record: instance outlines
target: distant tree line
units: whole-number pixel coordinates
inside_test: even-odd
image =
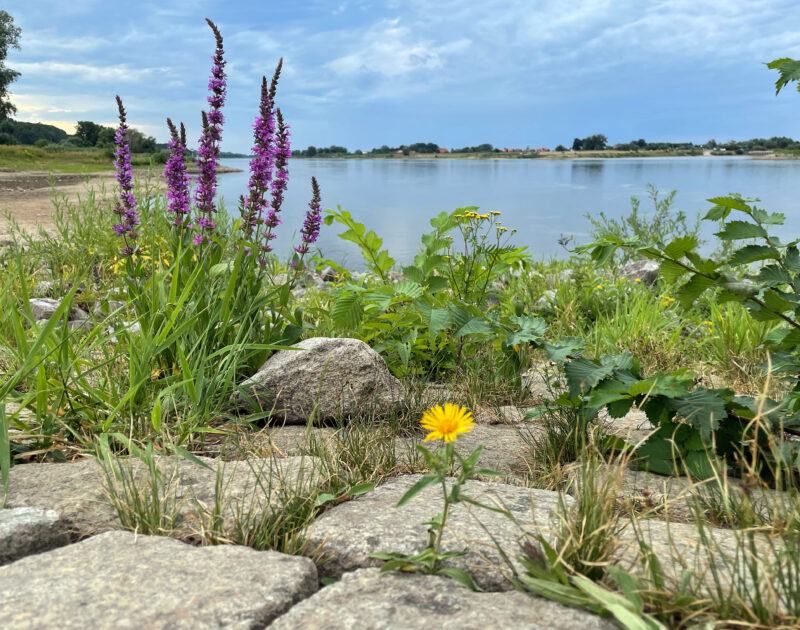
[[[440,152],[440,145],[432,142],[418,142],[413,144],[394,146],[384,145],[374,148],[366,153],[373,155],[385,155],[401,153],[407,155],[412,153],[419,154],[435,154]],[[314,157],[356,155],[365,155],[360,149],[350,153],[346,147],[335,145],[328,147],[317,147],[313,145],[304,150],[293,150],[293,154],[300,157]],[[491,144],[486,143],[475,146],[470,146],[449,149],[448,152],[457,153],[477,153],[500,152]]]
[[[662,142],[648,142],[643,139],[633,140],[627,143],[617,143],[610,147],[606,136],[602,134],[596,134],[582,139],[574,138],[572,145],[572,151],[592,151],[610,149],[625,151],[655,151],[678,150],[688,151],[706,149],[713,151],[728,152],[740,154],[752,151],[800,150],[800,142],[788,137],[757,138],[740,141],[731,141],[719,143],[713,139],[703,144],[695,144],[691,142],[676,143]],[[559,145],[554,150],[559,151],[568,151],[567,147]]]
[[[18,121],[8,118],[0,122],[0,145],[15,144],[20,145],[33,145],[44,147],[53,144],[69,148],[85,148],[94,147],[104,149],[113,149],[116,130],[112,127],[102,126],[90,121],[78,121],[75,135],[70,135],[55,126],[42,123],[33,123]],[[148,136],[133,128],[129,128],[129,136],[132,153],[155,153],[157,149],[155,138]]]

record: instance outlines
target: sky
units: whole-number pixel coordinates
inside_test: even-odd
[[[83,0],[4,0],[3,7],[22,29],[21,50],[10,50],[6,64],[22,73],[10,89],[20,120],[52,123],[71,131],[77,119],[115,125],[115,93],[123,98],[131,124],[164,143],[168,138],[165,117],[186,122],[191,146],[199,136],[214,38],[203,18],[214,19],[224,36],[229,82],[222,150],[248,152],[262,74],[270,77],[280,56],[285,60],[276,102],[291,127],[294,148],[338,144],[351,150],[428,141],[449,148],[488,142],[500,147],[570,146],[573,138],[603,132],[612,144],[645,137],[647,141],[699,142],[782,135],[800,138],[800,94],[790,89],[775,96],[776,73],[763,64],[779,57],[800,57],[800,2],[793,0],[358,0],[161,0],[154,2]]]

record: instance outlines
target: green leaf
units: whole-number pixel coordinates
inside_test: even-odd
[[[748,212],[751,210],[750,206],[741,199],[741,198],[729,196],[730,197],[717,197],[706,200],[709,202],[725,208],[738,210],[744,212]]]
[[[683,236],[675,239],[664,248],[664,254],[671,258],[679,259],[683,257],[686,252],[695,249],[699,243],[696,238],[688,236]]]
[[[707,289],[714,285],[714,280],[699,274],[694,274],[685,284],[680,287],[676,294],[677,298],[685,310],[691,308],[695,300]]]
[[[576,396],[582,393],[587,393],[596,386],[599,382],[613,373],[613,367],[609,366],[597,365],[594,361],[580,357],[567,363],[565,367],[565,371],[570,390],[571,395]]]
[[[356,293],[342,292],[335,300],[333,307],[331,308],[330,315],[335,324],[338,326],[350,329],[355,329],[359,327],[363,314],[363,306],[361,296]]]
[[[763,228],[758,225],[744,221],[734,220],[726,223],[723,230],[714,234],[719,238],[726,241],[753,238],[762,238],[767,236],[767,232]]]
[[[439,333],[447,329],[452,325],[453,321],[452,315],[448,309],[440,308],[433,308],[430,310],[429,325],[429,337],[432,342]]]
[[[411,487],[404,495],[397,504],[397,508],[405,504],[424,489],[441,481],[441,478],[435,474],[426,474]]]
[[[444,567],[437,570],[436,574],[446,576],[474,591],[481,592],[482,590],[474,581],[471,575],[465,570],[452,567]]]
[[[784,259],[784,265],[789,271],[800,272],[800,253],[797,247],[793,245],[787,248],[786,253]]]
[[[481,317],[474,317],[456,331],[453,337],[458,338],[468,335],[477,334],[491,334],[492,330],[487,321]]]
[[[544,347],[547,353],[548,360],[558,363],[563,363],[571,355],[581,354],[585,350],[586,343],[584,339],[576,337],[567,337],[557,340],[554,344],[545,343]]]
[[[357,484],[351,487],[347,492],[347,496],[353,497],[362,495],[371,491],[374,489],[376,484],[373,482],[364,482],[366,483]]]
[[[761,268],[757,277],[757,281],[761,284],[768,287],[775,287],[791,283],[792,278],[788,272],[777,264],[770,264]]]
[[[633,396],[645,395],[648,396],[656,396],[677,397],[686,395],[692,383],[692,377],[657,374],[649,378],[642,380],[629,388],[629,393]]]
[[[402,272],[405,277],[414,282],[421,283],[425,282],[425,274],[419,267],[411,265],[413,266],[407,266],[402,268]]]
[[[780,253],[775,249],[765,245],[748,245],[735,251],[728,261],[733,265],[740,265],[767,259],[780,259]]]
[[[776,69],[779,73],[779,77],[776,81],[776,95],[788,84],[793,81],[800,81],[800,61],[789,58],[780,58],[768,63],[767,66],[770,69]],[[798,88],[800,91],[800,83],[798,83]]]
[[[755,220],[763,224],[772,225],[784,225],[786,217],[783,213],[769,213],[765,210],[758,208],[753,208],[752,214]]]
[[[397,294],[412,298],[417,298],[421,296],[423,292],[421,285],[417,282],[413,281],[402,281],[394,283],[393,288]]]
[[[675,262],[668,260],[664,260],[660,266],[660,272],[665,281],[669,283],[673,283],[691,270]]]
[[[434,293],[438,292],[450,285],[446,277],[440,276],[432,276],[428,278],[427,284],[429,292]]]
[[[697,389],[685,396],[674,398],[670,403],[675,409],[686,421],[689,425],[697,429],[703,438],[710,443],[712,432],[718,428],[720,421],[728,416],[725,402],[716,392],[706,389]]]

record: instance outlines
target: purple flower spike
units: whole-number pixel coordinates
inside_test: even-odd
[[[272,198],[265,222],[266,231],[261,249],[264,254],[272,251],[269,241],[275,238],[274,230],[281,222],[278,216],[280,212],[289,178],[288,169],[288,160],[291,156],[289,127],[284,121],[280,109],[276,109],[276,114],[278,125],[276,136],[275,165],[275,174],[271,186]]]
[[[196,244],[207,242],[206,230],[213,230],[212,214],[217,210],[214,201],[216,187],[217,161],[219,157],[219,144],[221,140],[224,117],[221,111],[226,98],[226,76],[224,70],[225,62],[223,58],[224,53],[222,36],[214,23],[207,18],[207,22],[211,28],[216,38],[216,50],[212,60],[213,64],[208,86],[211,93],[207,99],[210,106],[209,111],[202,113],[203,124],[197,161],[199,172],[198,181],[195,193],[195,200],[198,213],[206,218],[206,223],[195,222],[202,230],[200,241],[195,237]]]
[[[121,98],[116,96],[119,113],[119,125],[115,137],[116,150],[114,162],[119,191],[113,212],[120,217],[120,222],[112,226],[116,234],[124,239],[125,245],[121,251],[122,255],[132,255],[135,250],[135,243],[137,236],[135,226],[139,223],[133,189],[133,173],[125,110]]]
[[[259,114],[254,123],[254,144],[252,151],[254,156],[250,163],[250,178],[248,186],[248,193],[242,205],[243,221],[243,231],[247,240],[252,240],[254,235],[254,229],[264,223],[263,216],[266,204],[265,195],[270,188],[275,160],[275,140],[274,99],[283,62],[282,57],[278,63],[269,88],[267,86],[266,76],[262,78]]]
[[[182,122],[180,126],[180,134],[169,117],[167,122],[171,135],[171,139],[168,144],[169,154],[166,164],[164,175],[167,185],[168,211],[174,214],[173,225],[180,227],[188,227],[189,223],[190,204],[189,183],[190,179],[185,169],[185,159],[187,151],[186,144],[186,131]]]
[[[321,198],[319,185],[314,177],[312,177],[312,197],[301,232],[301,244],[293,249],[302,256],[309,252],[309,248],[318,238],[322,220],[320,210]],[[298,266],[296,262],[291,266]]]

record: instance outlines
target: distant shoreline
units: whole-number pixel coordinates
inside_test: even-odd
[[[341,160],[345,159],[356,160],[372,159],[389,160],[436,160],[440,159],[463,160],[547,160],[551,161],[568,160],[593,160],[631,158],[738,157],[756,160],[800,160],[800,155],[777,153],[753,155],[746,154],[738,155],[734,153],[720,154],[689,152],[649,151],[645,152],[615,151],[601,151],[530,153],[497,153],[493,152],[477,153],[454,153],[403,155],[393,154],[332,155],[304,156],[293,156],[292,159],[311,160],[321,159],[328,160]]]

